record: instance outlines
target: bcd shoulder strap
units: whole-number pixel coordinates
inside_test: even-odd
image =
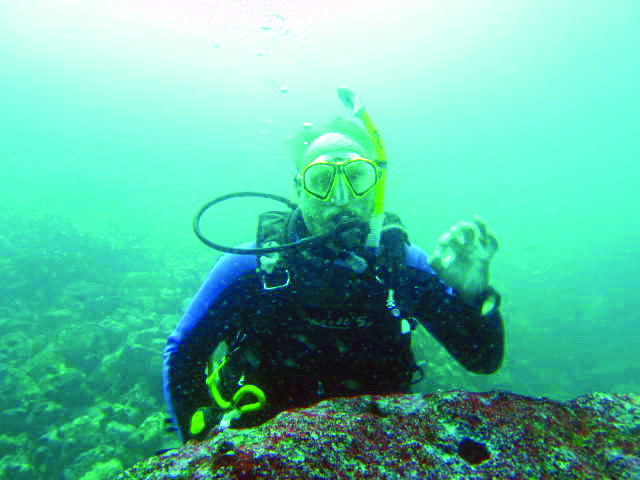
[[[269,211],[262,213],[259,217],[256,238],[256,248],[265,248],[272,247],[287,243],[287,226],[291,212],[277,211]],[[274,290],[287,287],[290,283],[291,278],[285,257],[284,252],[274,252],[256,256],[256,268],[261,278],[262,283],[264,290]]]

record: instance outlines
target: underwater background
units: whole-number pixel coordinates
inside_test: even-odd
[[[413,242],[431,252],[438,237],[456,221],[480,214],[500,236],[500,247],[491,271],[492,284],[502,295],[508,350],[500,372],[487,378],[466,373],[423,331],[415,336],[416,349],[428,368],[420,391],[500,389],[563,400],[591,391],[640,393],[640,313],[639,258],[640,100],[640,3],[633,1],[377,1],[110,1],[34,0],[0,3],[0,460],[0,479],[63,478],[67,480],[102,478],[96,465],[117,470],[178,441],[163,432],[164,404],[161,391],[161,356],[166,337],[177,323],[184,307],[219,254],[198,242],[191,229],[193,215],[203,203],[219,195],[246,189],[292,196],[294,170],[285,142],[307,122],[317,124],[347,114],[336,95],[336,87],[347,84],[362,98],[385,140],[389,156],[386,208],[402,216]],[[257,214],[281,205],[262,199],[237,199],[218,206],[205,219],[207,235],[228,246],[254,238]]]

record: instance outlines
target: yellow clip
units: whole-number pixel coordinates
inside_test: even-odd
[[[210,389],[211,394],[215,402],[221,409],[226,411],[236,409],[241,413],[245,413],[249,412],[258,411],[264,408],[266,404],[266,397],[263,391],[258,387],[254,385],[244,385],[236,392],[230,402],[224,399],[219,392],[218,386],[219,372],[226,362],[226,358],[218,364],[210,375],[207,376],[206,382]],[[237,407],[241,400],[248,395],[254,395],[256,398],[256,402]],[[211,363],[208,368],[211,370]]]

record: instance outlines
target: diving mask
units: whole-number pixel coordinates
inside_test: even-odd
[[[375,161],[356,156],[348,157],[330,157],[323,155],[307,165],[300,174],[302,187],[306,192],[323,201],[328,201],[331,197],[340,176],[355,198],[361,198],[374,188],[382,174]]]

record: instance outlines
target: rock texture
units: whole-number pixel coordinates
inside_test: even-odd
[[[270,421],[256,428],[215,432],[204,442],[190,442],[181,449],[141,461],[119,476],[123,479],[348,479],[522,479],[640,479],[640,395],[589,394],[564,403],[501,392],[478,393],[448,392],[447,393],[357,397],[328,400],[308,408],[283,412]]]

